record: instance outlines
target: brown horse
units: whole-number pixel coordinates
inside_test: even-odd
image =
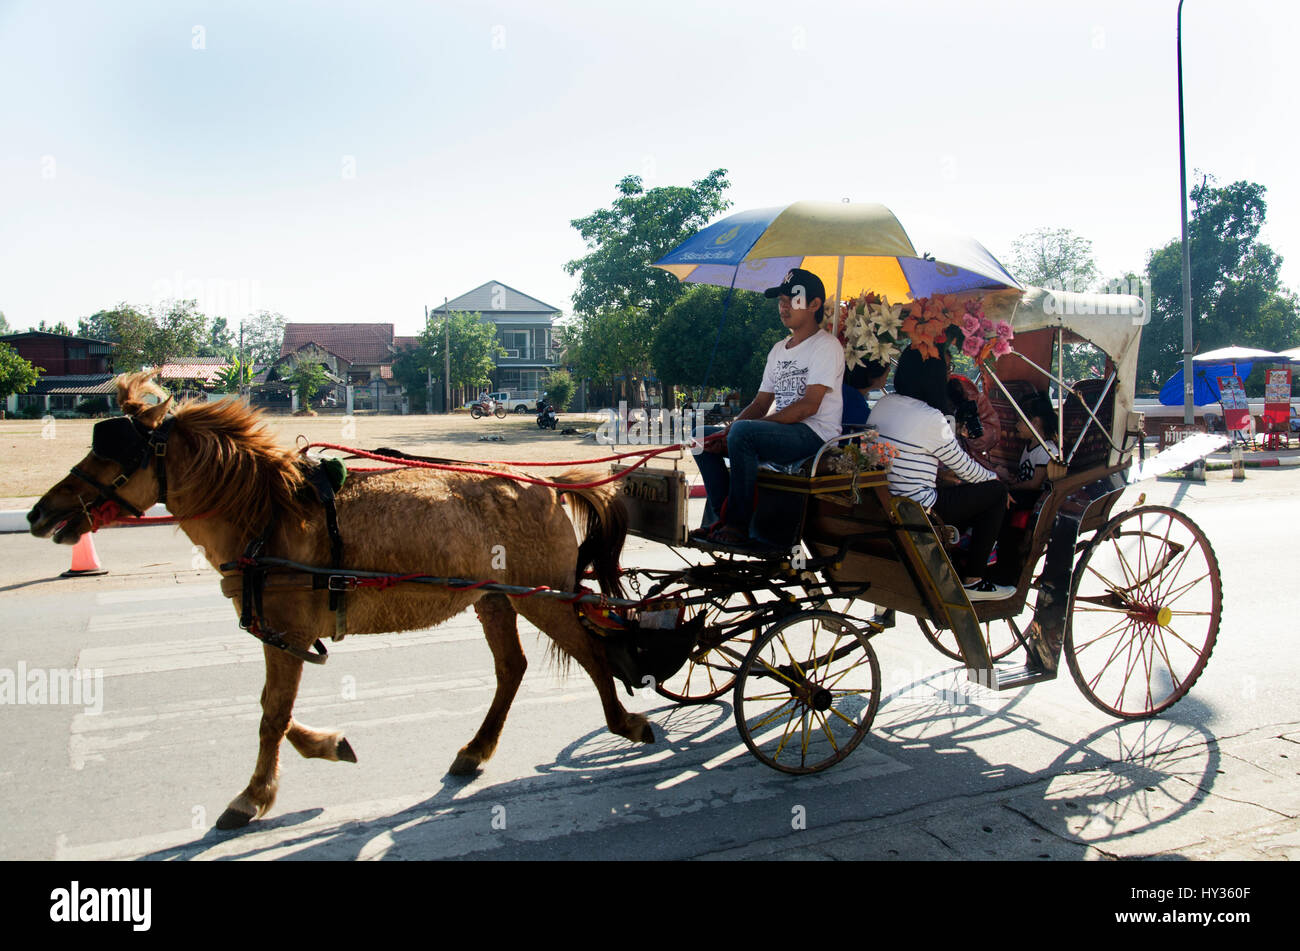
[[[278,447],[255,412],[238,400],[180,404],[170,417],[171,400],[143,373],[117,378],[118,400],[134,428],[122,423],[111,433],[146,446],[140,465],[124,482],[119,476],[133,468],[116,453],[87,455],[69,475],[49,490],[28,515],[32,534],[70,545],[93,526],[92,516],[116,478],[119,501],[146,510],[160,495],[159,467],[164,475],[166,503],[182,529],[215,567],[234,561],[273,522],[265,554],[319,567],[331,564],[324,510],[305,485],[297,453]],[[572,591],[589,564],[606,593],[618,593],[617,559],[626,533],[626,517],[614,485],[561,490],[494,477],[423,469],[350,474],[337,496],[338,521],[345,546],[344,566],[354,570],[496,581]],[[526,666],[516,627],[516,611],[549,636],[561,657],[575,659],[596,683],[610,731],[634,741],[654,742],[647,719],[620,706],[602,645],[580,624],[574,605],[542,596],[512,599],[503,594],[410,583],[386,591],[367,588],[348,592],[344,601],[347,635],[428,628],[474,605],[496,662],[497,688],[484,722],[450,766],[451,774],[471,774],[492,755]],[[270,810],[277,792],[279,746],[285,736],[302,756],[356,762],[343,733],[314,730],[291,718],[304,661],[267,645],[259,753],[252,779],[219,818],[218,828],[235,828]],[[264,622],[299,650],[338,632],[324,591],[266,588]],[[586,516],[586,538],[580,546],[560,497]],[[553,481],[582,484],[599,477],[588,471],[570,470]],[[166,432],[165,455],[156,463],[147,439]],[[162,399],[154,405],[145,401],[147,393]]]

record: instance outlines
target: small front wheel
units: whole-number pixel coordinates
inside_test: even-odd
[[[738,671],[733,697],[736,724],[746,746],[760,761],[782,772],[804,774],[824,770],[845,758],[867,734],[880,701],[881,679],[877,657],[862,629],[846,616],[828,611],[802,611],[770,626],[758,636]]]

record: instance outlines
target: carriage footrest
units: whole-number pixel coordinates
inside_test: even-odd
[[[1021,667],[986,670],[968,670],[968,679],[996,691],[1001,691],[1056,679],[1056,673],[1037,665],[1027,665]]]

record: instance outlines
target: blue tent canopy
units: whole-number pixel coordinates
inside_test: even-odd
[[[1253,366],[1253,361],[1239,361],[1234,364],[1230,363],[1207,365],[1194,365],[1193,371],[1194,385],[1193,399],[1194,405],[1200,406],[1218,403],[1221,398],[1218,383],[1218,377],[1237,375],[1244,381],[1250,374]],[[1160,404],[1168,406],[1184,406],[1184,378],[1183,369],[1181,368],[1163,384],[1158,397]]]

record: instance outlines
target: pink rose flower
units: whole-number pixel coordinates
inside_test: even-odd
[[[963,353],[969,357],[976,358],[982,349],[983,342],[978,336],[971,334],[966,336],[962,348]]]
[[[979,318],[967,312],[962,318],[961,327],[964,335],[968,337],[980,333],[980,323]]]
[[[992,321],[986,317],[980,317],[980,328],[982,333],[987,336],[995,329]]]
[[[1004,356],[1012,351],[1012,347],[1006,339],[999,337],[995,342],[993,346],[993,352],[994,356],[999,357]]]
[[[996,333],[999,339],[1006,341],[1010,341],[1014,336],[1011,325],[1006,321],[998,321],[995,328]]]

